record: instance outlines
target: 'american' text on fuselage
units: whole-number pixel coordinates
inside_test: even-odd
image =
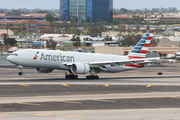
[[[73,56],[69,56],[61,55],[62,54],[58,55],[45,55],[42,53],[41,52],[41,56],[40,60],[54,61],[58,61],[69,62],[75,62],[75,58]]]

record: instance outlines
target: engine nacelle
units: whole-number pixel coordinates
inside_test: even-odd
[[[85,74],[89,73],[90,69],[89,65],[82,63],[76,63],[71,66],[71,70],[73,73],[74,74]]]
[[[39,73],[50,73],[55,69],[43,68],[35,68],[35,71]]]

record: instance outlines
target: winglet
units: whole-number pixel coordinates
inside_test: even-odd
[[[152,35],[153,37],[154,31],[153,30],[149,30],[144,36],[137,44],[133,49],[128,55],[129,59],[141,59],[145,58],[146,55],[151,41],[152,39]]]

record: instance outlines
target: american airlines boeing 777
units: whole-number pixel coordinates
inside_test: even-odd
[[[155,63],[151,60],[155,60],[158,61],[158,58],[145,58],[149,46],[154,32],[155,31],[149,30],[133,49],[127,56],[113,55],[101,54],[89,53],[85,53],[69,52],[57,50],[32,49],[21,50],[13,52],[12,54],[7,57],[8,61],[9,61],[14,64],[17,65],[20,70],[19,75],[23,75],[22,69],[24,66],[27,67],[31,67],[35,68],[36,72],[43,73],[50,73],[55,69],[68,71],[66,74],[66,79],[78,79],[78,74],[86,74],[90,73],[90,75],[86,76],[86,79],[99,79],[99,77],[96,73],[104,72],[108,72],[112,73],[119,72],[136,69],[137,68],[141,68],[145,67],[145,65]]]

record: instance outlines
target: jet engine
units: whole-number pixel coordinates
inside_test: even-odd
[[[85,74],[89,73],[90,69],[89,65],[88,64],[80,63],[76,63],[71,66],[71,71],[75,74]]]
[[[55,69],[43,68],[35,68],[35,71],[39,73],[50,73]]]

